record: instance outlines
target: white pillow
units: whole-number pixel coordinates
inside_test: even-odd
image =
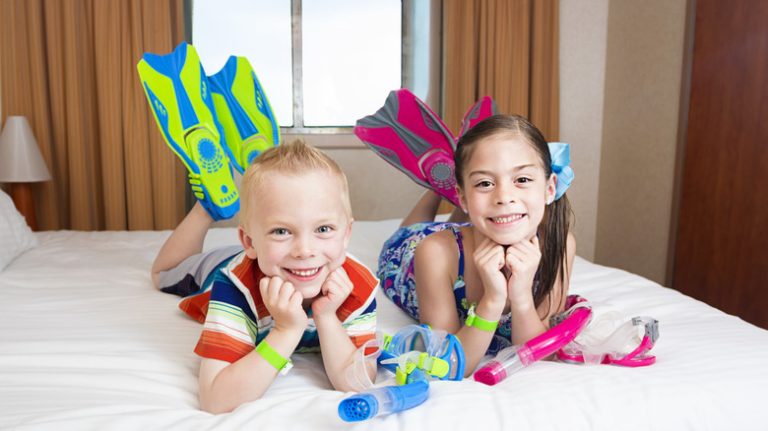
[[[25,251],[37,245],[37,239],[26,223],[25,219],[17,210],[12,200],[7,194],[0,190],[0,271],[2,271],[8,264]]]

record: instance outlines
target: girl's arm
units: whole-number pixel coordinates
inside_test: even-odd
[[[465,377],[470,375],[484,355],[493,337],[493,333],[472,327],[463,326],[458,317],[452,287],[455,277],[458,273],[458,250],[454,237],[447,231],[428,236],[418,245],[414,257],[414,269],[417,295],[419,299],[420,322],[428,324],[433,328],[447,331],[455,334],[459,338],[466,357]],[[476,313],[487,320],[499,320],[506,300],[502,291],[500,295],[484,294],[478,302]]]
[[[558,276],[549,295],[542,301],[537,309],[534,305],[532,290],[532,283],[528,287],[523,295],[510,295],[512,343],[516,345],[522,344],[544,332],[549,328],[549,320],[552,315],[562,311],[568,292],[575,252],[575,238],[570,232],[567,237],[565,258],[563,263],[566,269],[565,274],[565,280]]]

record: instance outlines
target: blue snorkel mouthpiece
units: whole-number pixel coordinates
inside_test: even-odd
[[[427,400],[429,393],[429,387],[426,379],[401,386],[388,386],[369,390],[363,393],[351,396],[345,399],[339,404],[338,411],[339,417],[346,422],[354,422],[363,421],[377,416],[400,412],[417,406]]]

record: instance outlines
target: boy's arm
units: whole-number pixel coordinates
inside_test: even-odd
[[[243,403],[259,399],[270,386],[279,371],[254,350],[235,362],[231,363],[217,359],[203,358],[200,368],[199,377],[199,393],[200,405],[202,409],[211,413],[221,413],[231,411]],[[284,331],[274,328],[261,342],[266,342],[278,353],[287,359],[295,349],[303,335],[303,330]]]
[[[352,386],[347,377],[347,370],[354,366],[357,348],[351,340],[346,330],[336,315],[336,311],[352,291],[353,285],[344,269],[340,267],[329,276],[322,288],[321,295],[316,298],[312,305],[314,319],[317,330],[324,367],[333,387],[337,390],[344,391],[352,391],[360,389]],[[376,368],[367,369],[371,381],[375,379]]]
[[[315,318],[315,323],[317,328],[323,362],[328,377],[334,389],[345,392],[358,390],[347,379],[347,370],[353,366],[356,358],[356,353],[357,349],[335,314],[330,315],[320,316]],[[371,381],[375,380],[375,373],[368,369]]]
[[[230,288],[237,289],[226,283],[214,284],[211,301],[208,306],[206,325],[211,324],[216,330],[203,335],[196,351],[203,356],[199,376],[199,395],[201,408],[212,413],[228,412],[245,402],[252,401],[261,397],[275,379],[278,370],[263,357],[261,353],[252,350],[243,356],[233,358],[233,362],[210,358],[217,357],[229,360],[226,354],[216,353],[227,340],[237,340],[237,335],[230,337],[222,331],[231,330],[246,332],[246,328],[238,328],[239,320],[236,311],[245,305],[234,305],[216,300],[226,298]],[[288,358],[299,343],[307,325],[307,316],[302,307],[302,295],[294,289],[292,284],[284,281],[278,277],[263,277],[259,282],[259,288],[264,304],[274,320],[274,326],[260,343],[266,343],[278,354],[284,358]],[[243,340],[240,340],[241,349]]]

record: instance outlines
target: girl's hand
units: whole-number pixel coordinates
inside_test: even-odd
[[[507,296],[506,280],[502,270],[505,263],[504,250],[502,246],[493,241],[485,236],[473,253],[473,258],[483,284],[484,291],[482,299],[496,305],[505,303]]]
[[[531,240],[523,241],[509,246],[506,251],[505,264],[510,273],[510,277],[507,283],[507,291],[508,297],[512,306],[518,305],[529,305],[533,304],[532,286],[541,258],[541,253],[539,245],[538,237],[534,236]]]
[[[295,290],[292,284],[276,276],[277,277],[265,277],[260,280],[259,285],[260,292],[265,305],[273,319],[275,324],[275,329],[279,331],[304,331],[308,324],[308,318],[306,313],[302,307],[303,296]]]
[[[315,318],[333,314],[346,299],[354,287],[352,283],[343,267],[339,267],[330,274],[322,285],[320,294],[312,303],[312,311]]]

